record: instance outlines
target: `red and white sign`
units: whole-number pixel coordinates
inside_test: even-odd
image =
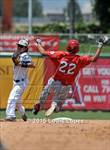
[[[81,71],[78,78],[73,86],[74,96],[69,99],[65,100],[65,102],[63,106],[64,109],[75,109],[98,110],[110,110],[110,59],[100,58],[97,62],[93,63],[85,68]]]
[[[36,46],[35,45],[35,41],[32,39],[37,38],[41,38],[43,42],[44,48],[50,50],[58,50],[59,48],[59,36],[47,35],[33,35],[19,34],[21,35],[17,34],[0,34],[0,51],[7,52],[14,51],[16,48],[16,44],[18,40],[22,38],[26,38],[29,39],[29,51],[36,52],[37,50]]]

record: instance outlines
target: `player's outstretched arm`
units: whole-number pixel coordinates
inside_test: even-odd
[[[46,51],[45,50],[42,46],[42,40],[40,39],[36,39],[36,45],[38,49],[38,50],[41,54],[46,55]]]
[[[97,48],[95,55],[91,57],[91,62],[94,62],[98,60],[96,59],[98,59],[101,52],[101,50],[103,46],[109,39],[108,37],[104,37],[98,40],[100,41],[96,42],[98,43]]]

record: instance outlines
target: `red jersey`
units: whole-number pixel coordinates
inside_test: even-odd
[[[86,56],[73,55],[68,52],[58,51],[47,51],[46,53],[51,59],[56,67],[56,70],[53,76],[54,80],[58,80],[62,82],[63,85],[72,85],[76,77],[80,70],[81,69],[85,67],[85,66],[90,64],[91,61],[90,56],[84,55]]]

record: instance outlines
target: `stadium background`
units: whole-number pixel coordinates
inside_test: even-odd
[[[40,67],[36,68],[35,71],[30,71],[29,73],[30,83],[23,96],[23,102],[26,108],[27,108],[26,112],[28,117],[28,122],[23,122],[20,117],[16,110],[17,118],[17,122],[4,122],[5,114],[5,109],[9,93],[12,87],[12,66],[11,56],[14,49],[3,49],[3,46],[7,46],[7,41],[2,42],[4,35],[12,37],[17,38],[23,34],[25,34],[28,36],[33,35],[37,35],[44,36],[51,35],[52,37],[56,36],[60,37],[59,45],[58,49],[64,50],[67,42],[69,38],[75,38],[79,40],[81,44],[80,49],[80,54],[93,54],[96,49],[96,41],[100,36],[105,35],[110,37],[109,22],[109,10],[107,15],[105,11],[109,9],[106,7],[110,7],[109,0],[105,5],[105,1],[97,0],[98,4],[104,2],[102,5],[104,9],[96,13],[96,17],[94,19],[94,11],[90,11],[89,14],[83,14],[84,23],[79,21],[81,21],[77,15],[76,20],[74,11],[70,11],[70,15],[68,17],[67,13],[64,15],[58,13],[46,15],[49,17],[53,17],[51,21],[43,16],[45,21],[46,25],[42,22],[41,18],[35,16],[32,18],[28,18],[27,13],[23,17],[24,12],[22,12],[26,8],[29,1],[25,0],[20,1],[20,7],[18,0],[2,0],[0,3],[0,21],[0,42],[1,40],[0,49],[0,149],[7,150],[12,150],[10,149],[19,150],[24,149],[35,150],[37,149],[42,150],[46,149],[50,150],[61,150],[59,149],[68,150],[80,150],[84,149],[91,150],[110,150],[110,141],[109,143],[110,136],[110,99],[108,99],[107,108],[103,107],[104,111],[97,109],[88,109],[90,110],[82,109],[73,109],[59,112],[54,114],[48,118],[45,118],[44,114],[44,110],[40,112],[37,116],[33,116],[31,109],[34,102],[38,98],[42,88],[48,77],[47,76],[45,71],[46,67],[45,62],[47,65],[45,58],[35,51],[31,53],[33,59]],[[108,62],[107,67],[110,66],[110,42],[103,48],[100,59],[104,59],[103,60],[100,65],[104,64],[107,57]],[[52,119],[59,118],[65,117],[73,119],[73,123],[52,123]],[[14,9],[17,10],[16,7],[21,8],[21,16],[15,17],[12,11],[12,7],[13,1],[17,4]],[[90,4],[90,0],[84,0],[84,5],[82,6],[83,2],[79,0],[81,3],[81,9],[86,10],[92,10],[89,4],[87,8],[88,1]],[[105,95],[110,98],[110,81],[110,76],[106,76],[108,91]],[[56,5],[58,0],[53,0],[46,4],[54,4],[53,10],[58,10]],[[68,2],[72,3],[72,4],[69,10],[75,10],[73,5],[74,1],[72,0],[67,1]],[[102,12],[103,17],[100,22],[100,16],[97,16]],[[61,0],[61,2],[65,3],[65,0]],[[93,4],[97,1],[92,0]],[[59,2],[59,6],[61,6],[60,1]],[[22,7],[23,3],[25,6]],[[32,24],[32,19],[33,21],[33,27]],[[50,122],[47,120],[50,119]],[[103,101],[101,104],[103,105]],[[64,20],[65,15],[66,17]]]
[[[11,52],[15,50],[16,48],[16,43],[19,38],[23,37],[30,38],[30,43],[29,50],[37,66],[35,70],[30,69],[29,72],[28,77],[29,75],[30,82],[28,87],[24,93],[22,99],[23,99],[23,103],[26,109],[31,109],[33,108],[33,104],[39,99],[39,96],[43,87],[54,72],[54,67],[52,63],[48,58],[44,58],[43,56],[39,54],[35,46],[34,47],[34,42],[31,40],[33,35],[27,36],[29,35],[22,35],[13,34],[15,35],[7,34],[2,34],[0,40],[0,47],[2,51],[6,51],[1,53],[0,65],[1,79],[0,78],[1,84],[0,93],[1,108],[4,109],[6,108],[7,100],[10,91],[12,87],[13,70],[13,66],[12,62],[10,58],[12,54]],[[80,76],[79,78],[73,86],[74,88],[71,94],[75,95],[71,97],[69,96],[67,101],[65,98],[65,102],[63,108],[68,110],[69,109],[82,110],[86,109],[87,110],[104,110],[109,111],[110,109],[110,105],[109,101],[110,93],[109,85],[110,75],[109,70],[110,66],[109,61],[109,55],[107,55],[108,47],[110,46],[106,45],[104,49],[99,60],[80,72]],[[62,45],[60,40],[60,36],[50,35],[37,35],[37,37],[40,37],[44,41],[45,49],[52,50],[56,50],[60,49],[60,43],[62,47]],[[91,45],[87,45],[84,50],[87,50],[83,52],[82,46],[80,51],[84,54],[85,53],[90,55],[93,49],[94,48],[90,46],[93,45],[95,50],[96,48],[96,43],[95,43],[99,35],[92,35],[92,41],[89,41],[88,35],[85,35],[85,38],[88,38],[88,44],[92,44]],[[46,108],[48,108],[50,104],[51,100],[50,96],[46,104]],[[84,37],[84,35],[80,35],[79,39],[80,39],[80,42]],[[63,50],[65,50],[66,44],[67,41],[65,39],[65,44],[63,48]],[[87,106],[81,106],[82,104],[83,103]],[[7,90],[5,92],[4,90],[7,86]],[[64,45],[64,41],[63,38],[61,38],[63,42]],[[77,39],[78,37],[79,35],[77,35]],[[76,36],[75,33],[74,36]],[[89,90],[90,92],[87,91]]]

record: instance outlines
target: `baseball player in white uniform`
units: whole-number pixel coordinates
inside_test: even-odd
[[[13,82],[13,87],[9,96],[8,101],[7,107],[6,110],[6,116],[5,120],[8,121],[14,121],[16,120],[16,116],[15,112],[16,106],[18,110],[21,115],[22,119],[25,121],[27,121],[27,117],[25,113],[25,110],[23,106],[21,101],[21,97],[24,91],[27,86],[28,82],[27,74],[28,70],[28,68],[35,68],[35,64],[32,61],[32,59],[28,52],[28,47],[29,43],[27,39],[22,39],[18,41],[17,45],[17,49],[13,55],[12,58],[14,64],[14,68],[13,71],[14,69]]]

